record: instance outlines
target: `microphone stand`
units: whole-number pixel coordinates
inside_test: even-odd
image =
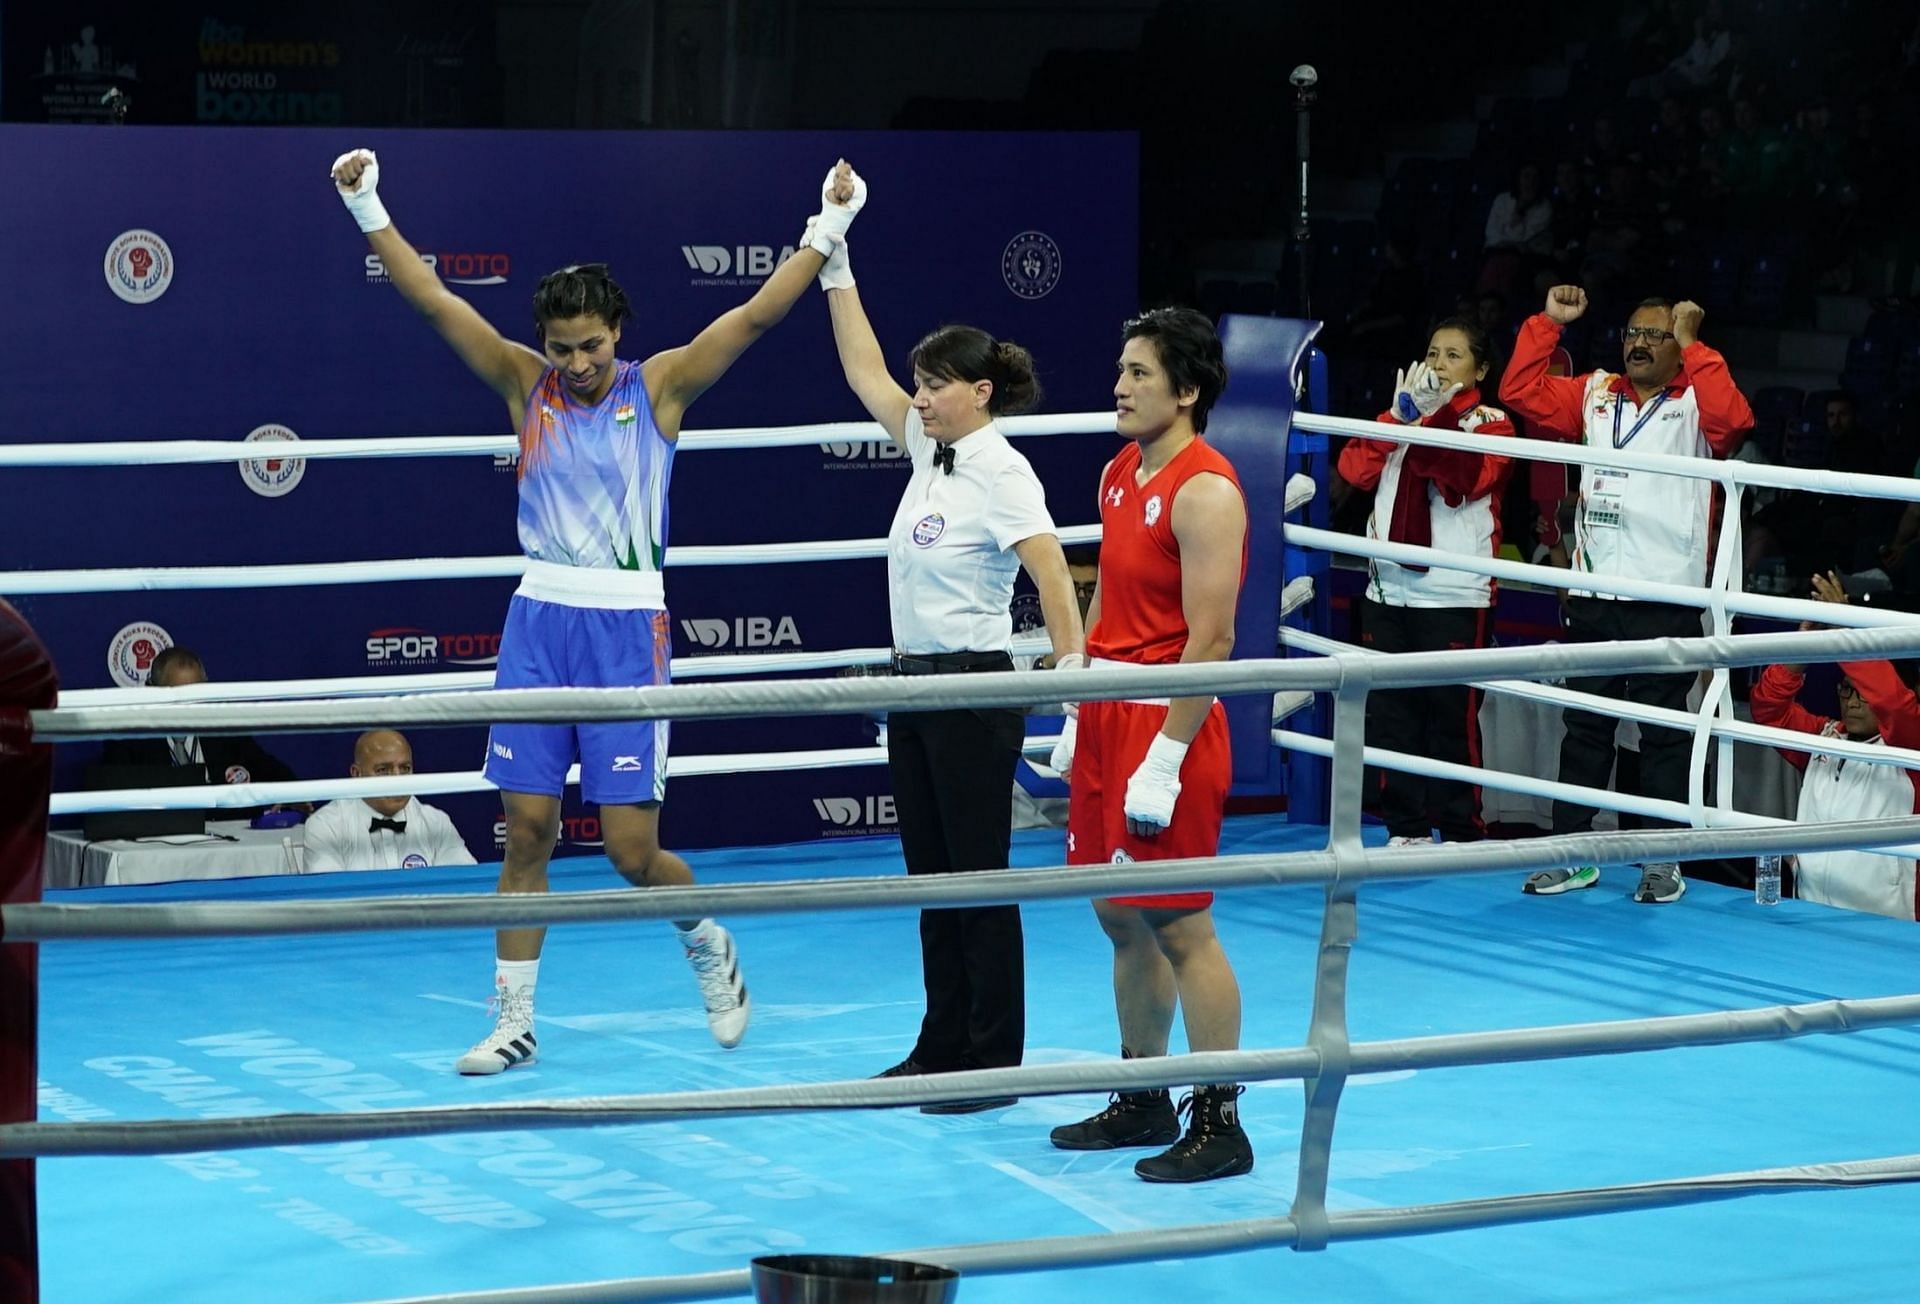
[[[1298,314],[1301,319],[1311,319],[1310,294],[1310,268],[1311,238],[1308,199],[1310,152],[1310,115],[1316,96],[1317,79],[1311,68],[1296,69],[1292,79],[1296,120],[1296,152],[1298,163],[1298,208],[1292,231],[1298,282]]]

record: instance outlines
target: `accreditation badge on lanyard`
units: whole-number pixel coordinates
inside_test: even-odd
[[[1624,496],[1631,473],[1624,469],[1609,467],[1595,467],[1583,498],[1585,524],[1592,529],[1617,529],[1621,527],[1624,513]],[[1615,395],[1612,441],[1615,450],[1625,448],[1651,420],[1668,396],[1664,390],[1643,408],[1632,426],[1622,435],[1625,394]]]

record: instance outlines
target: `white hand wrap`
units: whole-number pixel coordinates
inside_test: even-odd
[[[833,256],[836,241],[843,245],[853,220],[867,200],[867,185],[857,173],[849,172],[854,192],[846,203],[837,202],[833,197],[838,171],[837,166],[827,174],[821,190],[821,209],[811,223],[812,235],[808,246],[829,259]]]
[[[1124,805],[1125,818],[1164,829],[1170,825],[1181,788],[1179,773],[1190,744],[1175,741],[1162,733],[1155,735],[1145,757],[1128,782]]]
[[[360,149],[347,152],[336,159],[330,170],[330,175],[344,164],[357,157],[364,157],[367,165],[352,189],[336,184],[336,190],[363,233],[370,233],[391,225],[391,221],[377,194],[379,170],[376,157],[371,150]]]
[[[831,245],[832,253],[823,251],[826,261],[817,278],[822,290],[851,289],[855,286],[845,238],[823,237]],[[810,218],[798,247],[819,250],[815,242],[818,218]]]
[[[1065,653],[1056,658],[1054,668],[1060,671],[1078,670],[1087,668],[1089,662],[1083,653]],[[1068,700],[1064,702],[1065,714],[1070,719],[1076,719],[1079,713],[1079,702],[1072,700]]]
[[[1070,777],[1077,737],[1077,718],[1070,714],[1064,721],[1061,734],[1049,757],[1049,765],[1063,780]]]

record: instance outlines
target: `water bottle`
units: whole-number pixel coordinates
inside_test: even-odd
[[[1758,856],[1755,862],[1755,901],[1757,905],[1769,906],[1778,904],[1780,900],[1781,874],[1781,857],[1775,854]]]

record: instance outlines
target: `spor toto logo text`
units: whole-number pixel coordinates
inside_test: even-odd
[[[262,497],[277,498],[292,492],[304,478],[305,460],[297,457],[275,458],[237,463],[240,476],[249,489]],[[298,435],[285,425],[268,423],[255,428],[244,438],[247,443],[275,441],[297,442]]]
[[[563,815],[560,822],[560,839],[563,843],[583,847],[605,847],[600,818],[595,815]],[[503,818],[494,822],[493,828],[495,847],[505,847],[507,827]]]
[[[1045,297],[1059,284],[1063,263],[1060,248],[1054,240],[1042,232],[1030,230],[1021,232],[1010,240],[1003,252],[1002,265],[1003,278],[1010,291],[1024,300],[1035,300]]]
[[[499,285],[508,283],[511,272],[510,256],[503,252],[460,252],[420,253],[420,260],[446,283],[473,286]],[[391,277],[380,255],[368,253],[364,258],[366,281],[370,284],[386,283]]]
[[[730,621],[723,619],[681,619],[682,632],[689,642],[705,648],[765,648],[781,646],[801,647],[802,643],[794,617],[741,616]]]
[[[129,624],[118,631],[110,642],[107,657],[109,673],[115,683],[122,687],[139,687],[145,685],[154,659],[160,651],[173,645],[170,634],[157,624],[142,621]]]
[[[457,633],[435,633],[420,627],[394,627],[370,631],[364,645],[369,666],[384,668],[403,666],[412,667],[433,663],[466,667],[491,667],[497,665],[501,634],[481,632]]]
[[[111,242],[105,256],[103,269],[106,281],[115,295],[127,303],[148,304],[163,295],[170,285],[174,271],[173,255],[165,240],[150,230],[136,228],[123,232]]]

